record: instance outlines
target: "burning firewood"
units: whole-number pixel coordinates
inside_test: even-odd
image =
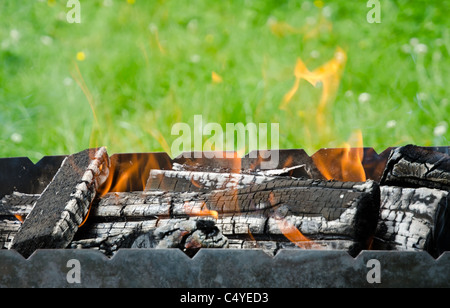
[[[386,185],[394,185],[406,187],[426,187],[446,190],[450,190],[450,156],[430,149],[411,145],[407,145],[396,149],[392,151],[389,158],[381,180],[381,184]]]
[[[111,256],[120,248],[143,247],[177,247],[186,251],[203,247],[260,248],[273,255],[280,249],[294,247],[306,249],[344,249],[354,256],[364,249],[424,250],[436,257],[450,248],[450,211],[447,205],[450,186],[449,156],[426,148],[407,146],[392,151],[381,181],[382,186],[372,180],[357,182],[328,181],[313,178],[303,164],[282,164],[279,169],[261,171],[253,168],[230,170],[225,163],[218,169],[205,166],[173,164],[173,170],[162,170],[151,167],[139,173],[139,164],[133,164],[134,171],[139,178],[139,191],[105,190],[102,184],[110,172],[116,176],[118,171],[109,168],[109,158],[104,148],[84,151],[66,158],[52,181],[42,194],[27,194],[16,192],[4,196],[0,203],[0,248],[14,248],[27,257],[37,248],[86,248],[97,249]],[[89,220],[85,220],[89,211]]]
[[[263,245],[273,246],[276,250],[283,246],[269,244],[274,241],[292,242],[297,246],[304,248],[330,248],[338,246],[346,249],[354,256],[362,249],[366,249],[375,230],[379,207],[379,189],[376,182],[369,181],[361,183],[298,179],[282,177],[268,177],[253,175],[224,174],[196,173],[177,174],[169,171],[153,170],[149,179],[155,179],[155,175],[175,179],[174,185],[170,185],[169,191],[161,190],[160,180],[155,190],[109,193],[95,200],[88,224],[78,231],[70,247],[98,248],[110,255],[120,248],[130,247],[137,236],[150,233],[176,219],[191,221],[208,218],[214,220],[217,227],[225,236],[244,246],[256,241]],[[207,178],[210,188],[227,188],[220,190],[208,190],[185,192],[189,189],[177,189],[185,185],[194,178],[204,185]],[[320,245],[311,244],[311,241],[320,241]],[[18,211],[21,207],[16,206],[14,210]],[[236,180],[231,185],[229,179]],[[217,180],[222,175],[222,180]]]
[[[327,241],[346,241],[346,247],[354,256],[362,249],[367,248],[375,230],[379,208],[379,188],[375,182],[357,183],[329,182],[317,180],[275,179],[265,183],[252,185],[245,188],[203,192],[170,192],[156,191],[109,193],[99,199],[91,215],[91,224],[88,228],[77,235],[72,247],[79,245],[83,247],[98,247],[110,253],[119,248],[129,244],[128,237],[151,232],[174,219],[180,219],[188,221],[207,218],[214,219],[215,224],[226,237],[241,237],[246,238],[250,235],[264,241],[274,238],[284,238],[294,242],[314,240]],[[319,247],[332,247],[328,243]]]
[[[109,172],[109,158],[104,147],[85,151],[66,157],[53,180],[46,188],[34,205],[32,209],[12,241],[11,247],[26,257],[32,254],[37,248],[65,248],[72,240],[79,226],[84,220],[89,211],[91,204],[95,197],[97,189],[105,180]]]

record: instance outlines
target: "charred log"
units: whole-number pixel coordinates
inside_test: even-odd
[[[151,170],[146,191],[109,193],[94,201],[87,225],[77,232],[71,247],[95,247],[110,253],[121,247],[129,247],[137,236],[154,231],[169,221],[201,219],[205,217],[214,217],[217,228],[226,236],[238,240],[247,237],[250,233],[256,241],[269,243],[274,236],[278,241],[282,237],[286,242],[302,241],[297,238],[286,239],[285,234],[295,230],[312,240],[322,242],[317,248],[331,247],[337,241],[354,255],[367,248],[376,228],[379,210],[379,189],[376,182],[370,181],[364,183],[342,182],[291,178],[278,176],[288,170],[274,171],[277,176],[269,176],[265,174],[223,174],[208,172],[174,171]],[[9,210],[15,214],[21,212],[26,214],[27,209],[26,205],[33,200],[33,196],[22,196],[24,200],[20,203],[20,195],[4,197],[5,204],[9,202]],[[310,244],[296,243],[299,247],[312,248]]]
[[[3,217],[5,218],[0,218],[0,249],[9,249],[11,241],[12,241],[14,237],[17,233],[21,225],[21,222],[17,219],[13,217]]]
[[[439,152],[426,148],[410,145],[394,149],[390,155],[384,172],[381,181],[381,185],[387,185],[407,187],[425,187],[446,190],[450,190],[450,156],[444,153]]]
[[[198,220],[182,220],[178,221],[174,220],[170,220],[169,223],[157,228],[154,232],[149,232],[138,237],[133,243],[131,247],[134,248],[154,248],[158,249],[167,248],[178,248],[184,251],[189,255],[193,256],[200,248],[228,248],[228,240],[220,231],[212,220],[206,220],[200,219]],[[157,243],[156,247],[153,243]]]
[[[12,240],[19,229],[21,225],[21,223],[31,211],[34,204],[41,195],[35,195],[25,194],[14,192],[13,194],[5,196],[0,202],[0,249],[5,249],[9,248]]]
[[[450,219],[449,192],[440,190],[425,188],[411,188],[391,187],[385,186],[381,188],[381,202],[380,219],[377,228],[374,244],[374,249],[387,250],[410,250],[415,251],[425,250],[429,252],[432,256],[437,257],[445,251],[450,250]]]
[[[235,173],[222,173],[210,172],[188,171],[175,167],[179,170],[151,170],[145,190],[151,190],[170,191],[181,192],[204,191],[218,190],[237,189],[274,180],[278,176],[285,176],[296,170],[305,170],[303,165],[280,169],[255,172],[253,174]]]
[[[288,169],[289,176],[298,177],[304,177],[316,179],[324,179],[311,158],[304,150],[292,149],[286,150],[260,150],[252,151],[242,158],[235,152],[185,152],[175,159],[173,166],[178,171],[185,171],[225,173],[234,173],[254,175],[262,170],[277,170]],[[276,157],[279,159],[272,160]]]
[[[111,247],[116,247],[124,241],[123,236],[152,231],[171,220],[183,219],[181,220],[203,219],[202,217],[215,217],[218,229],[227,237],[232,236],[236,237],[252,235],[266,241],[270,236],[283,237],[286,233],[286,225],[298,231],[313,240],[328,241],[346,241],[348,250],[354,255],[368,247],[370,238],[373,236],[377,222],[379,209],[379,187],[373,180],[365,183],[348,183],[305,180],[278,180],[234,190],[189,193],[152,191],[125,193],[110,193],[101,198],[92,211],[91,224],[85,234],[77,234],[75,245],[81,245],[85,239],[90,238],[89,245],[102,245],[112,251]]]
[[[70,242],[89,211],[90,205],[95,197],[97,189],[108,176],[109,160],[105,147],[85,151],[69,156],[64,160],[53,180],[47,187],[36,202],[11,243],[11,247],[26,257],[32,254],[37,248],[65,248]]]

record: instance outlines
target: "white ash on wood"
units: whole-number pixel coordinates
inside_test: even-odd
[[[229,238],[229,249],[261,249],[269,255],[274,257],[280,249],[304,249],[305,243],[298,243],[287,241],[282,238],[273,237],[272,239],[245,238],[244,239],[240,238],[239,239]],[[312,249],[317,250],[348,250],[350,246],[354,243],[350,241],[335,239],[337,240],[315,240],[311,243]]]
[[[113,255],[119,248],[179,248],[188,253],[194,253],[201,248],[228,248],[228,240],[216,225],[215,221],[199,217],[192,218],[182,218],[158,219],[141,221],[113,222],[93,223],[86,228],[82,228],[71,243],[69,248],[84,248],[97,249],[108,255]]]
[[[302,249],[307,248],[329,250],[345,250],[349,251],[354,244],[353,240],[344,238],[340,236],[324,236],[327,240],[320,239],[320,235],[308,242],[292,242],[277,230],[264,230],[269,218],[251,218],[237,217],[234,222],[231,217],[220,218],[216,220],[209,217],[189,217],[187,218],[173,218],[138,221],[93,223],[80,229],[69,247],[73,249],[96,249],[109,256],[113,255],[121,248],[180,248],[188,253],[195,253],[197,247],[241,249],[261,248],[271,255],[275,255],[278,250],[283,248],[296,249]],[[198,233],[204,235],[192,237],[196,245],[192,246],[192,241],[188,237],[198,221],[207,221],[218,230],[209,237],[204,232]]]
[[[393,150],[390,155],[381,180],[381,185],[387,185],[407,187],[426,187],[446,190],[450,190],[450,156],[446,154],[431,150],[431,149],[412,145],[409,145]]]
[[[186,192],[199,191],[222,190],[243,188],[251,185],[264,183],[273,180],[278,176],[282,176],[293,170],[304,168],[304,165],[287,168],[255,172],[254,174],[234,173],[227,173],[205,172],[196,171],[174,170],[151,170],[149,176],[145,190],[154,190],[167,191]]]
[[[158,249],[169,248],[178,248],[191,254],[195,253],[199,248],[228,248],[228,239],[225,237],[212,220],[199,219],[195,220],[170,220],[165,224],[155,229],[154,232],[149,232],[136,238],[131,247],[134,248],[154,248]],[[155,247],[153,243],[157,242]]]
[[[362,249],[370,248],[370,240],[375,234],[374,249],[425,250],[436,257],[450,248],[450,216],[448,206],[448,192],[450,188],[450,161],[448,155],[426,148],[408,146],[392,150],[382,178],[381,197],[378,183],[371,181],[360,183],[316,180],[290,177],[294,170],[297,175],[311,177],[303,165],[295,164],[285,168],[261,171],[252,169],[241,173],[230,173],[229,163],[219,169],[206,166],[173,164],[174,170],[144,170],[150,173],[145,189],[140,183],[139,191],[114,192],[95,199],[96,191],[108,172],[109,158],[103,148],[74,154],[66,159],[52,182],[41,195],[30,195],[17,192],[5,196],[0,202],[0,248],[10,248],[17,234],[25,233],[25,226],[34,220],[34,225],[45,224],[36,227],[36,237],[29,236],[30,243],[36,240],[44,242],[20,253],[27,256],[36,248],[66,247],[99,249],[109,255],[121,248],[152,246],[177,247],[187,251],[191,247],[208,247],[210,238],[195,232],[199,230],[219,230],[223,240],[212,240],[224,243],[226,238],[230,248],[262,248],[274,255],[278,249],[289,247],[307,247],[317,249],[346,249],[354,256]],[[292,243],[286,234],[286,229],[299,231],[315,243],[306,244],[302,239]],[[37,207],[48,210],[40,222],[35,217]],[[78,230],[79,224],[92,206],[88,222]],[[53,228],[48,225],[48,216],[53,217]],[[195,234],[191,243],[186,234]],[[206,228],[196,228],[199,220]],[[47,195],[53,189],[58,195]],[[22,226],[20,220],[26,220]]]
[[[8,249],[10,246],[12,240],[19,229],[21,225],[21,223],[31,211],[34,204],[40,195],[33,195],[14,192],[10,195],[5,195],[0,202],[0,249]]]
[[[90,237],[90,243],[114,243],[110,247],[125,240],[109,239],[116,237],[116,230],[134,225],[131,230],[122,232],[129,234],[144,233],[142,224],[150,225],[150,221],[155,221],[154,228],[159,227],[162,223],[175,219],[187,220],[206,216],[218,218],[215,222],[218,229],[226,236],[245,236],[249,234],[266,237],[273,235],[282,237],[286,231],[282,225],[288,224],[313,240],[347,241],[350,254],[356,255],[360,250],[368,247],[370,239],[374,234],[379,212],[379,188],[375,182],[357,183],[326,182],[318,180],[278,179],[262,184],[255,184],[242,189],[205,192],[170,192],[152,191],[121,193],[109,193],[98,200],[91,215],[92,225],[85,234],[77,235],[77,242]],[[124,225],[117,225],[119,221],[123,221]],[[94,234],[90,230],[97,230]]]
[[[31,211],[33,207],[35,202],[38,200],[41,195],[39,194],[26,194],[18,192],[14,192],[10,195],[5,195],[0,201],[0,216],[24,216],[28,215]]]
[[[450,214],[449,195],[448,191],[426,188],[406,188],[390,186],[381,186],[381,200],[380,217],[377,228],[374,244],[374,248],[382,250],[427,250],[432,256],[437,257],[445,251],[450,250]]]
[[[11,247],[26,257],[32,254],[37,248],[64,248],[69,244],[88,213],[91,204],[95,197],[97,188],[106,180],[109,173],[109,158],[105,148],[99,148],[87,150],[66,157],[51,183],[46,188],[34,205],[32,209],[12,241]]]
[[[21,223],[18,219],[12,218],[8,218],[4,217],[6,218],[0,218],[0,249],[9,249],[12,241],[14,237],[19,229],[21,225]]]
[[[348,241],[351,254],[357,254],[360,250],[368,247],[369,240],[375,230],[379,207],[379,188],[375,182],[358,183],[282,178],[277,178],[258,184],[254,181],[248,182],[244,188],[195,192],[176,192],[152,191],[109,193],[95,200],[87,224],[76,234],[76,238],[70,247],[97,247],[106,251],[113,251],[120,247],[127,247],[129,235],[141,234],[155,229],[165,220],[208,216],[217,218],[216,225],[224,235],[243,236],[250,234],[263,237],[272,236],[283,237],[283,224],[288,224],[313,240]]]
[[[173,170],[180,171],[192,171],[205,172],[226,173],[255,174],[259,172],[274,170],[282,171],[284,168],[283,175],[291,176],[299,178],[302,177],[318,179],[324,179],[324,178],[314,163],[312,159],[304,150],[298,149],[286,149],[282,150],[256,150],[249,153],[241,158],[237,152],[226,152],[215,155],[216,152],[189,152],[183,153],[174,160]],[[272,159],[277,157],[277,163]],[[225,158],[218,158],[219,155]],[[158,168],[162,170],[167,168]]]

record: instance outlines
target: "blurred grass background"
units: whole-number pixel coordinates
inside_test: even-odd
[[[337,147],[347,141],[355,131],[361,130],[365,146],[374,147],[379,153],[388,147],[412,143],[425,146],[449,145],[450,83],[450,1],[381,0],[381,23],[367,23],[367,1],[300,1],[256,0],[234,1],[95,0],[81,1],[81,24],[69,24],[66,19],[67,9],[65,0],[16,1],[0,0],[0,157],[27,156],[36,161],[45,155],[69,154],[94,146],[108,146],[108,153],[167,151],[178,136],[171,136],[172,125],[180,121],[193,126],[194,115],[203,115],[203,122],[232,123],[280,123],[280,148],[303,148],[310,154],[323,147]],[[347,58],[337,91],[328,102],[324,114],[325,124],[318,128],[315,120],[324,85],[314,86],[302,79],[297,90],[285,109],[280,109],[283,99],[295,83],[294,69],[299,58],[311,71],[330,61],[338,47],[342,48]]]

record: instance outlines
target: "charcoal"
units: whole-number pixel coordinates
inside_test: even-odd
[[[97,188],[106,180],[109,172],[109,159],[105,147],[96,149],[91,149],[66,157],[52,181],[46,188],[37,201],[12,241],[11,247],[26,257],[30,256],[36,249],[49,248],[64,248],[69,244],[88,213],[91,204],[95,197]]]

